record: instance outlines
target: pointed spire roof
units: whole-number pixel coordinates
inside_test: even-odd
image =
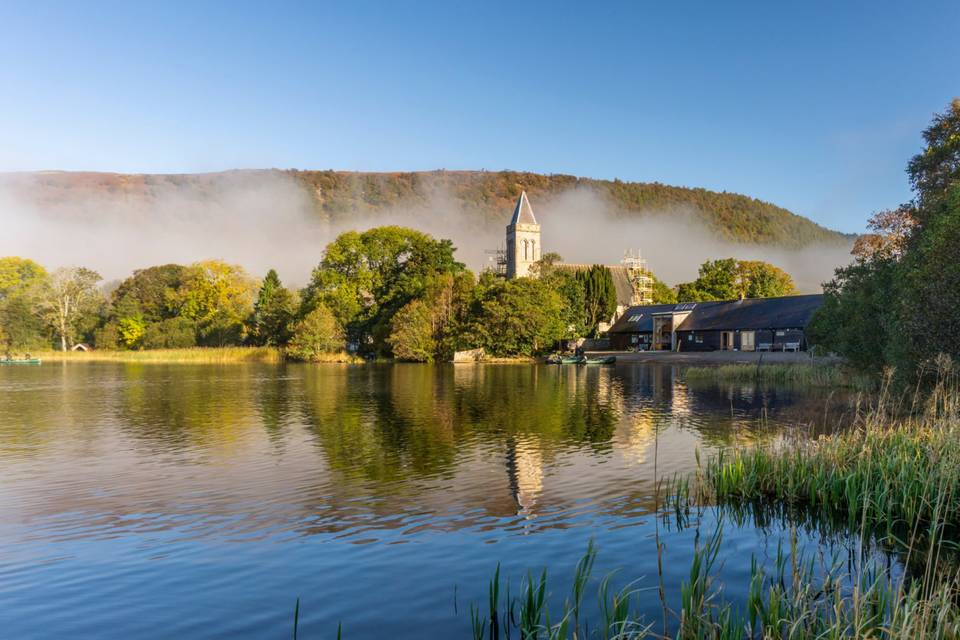
[[[522,191],[517,201],[510,225],[523,224],[530,224],[534,225],[538,224],[537,222],[525,191]]]

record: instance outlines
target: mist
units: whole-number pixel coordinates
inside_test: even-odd
[[[465,212],[456,198],[440,189],[430,194],[426,204],[349,214],[334,220],[322,219],[315,210],[312,196],[295,179],[281,172],[236,172],[219,175],[202,186],[164,182],[150,186],[146,194],[77,189],[68,191],[58,198],[41,197],[44,186],[25,186],[22,180],[0,180],[0,255],[26,256],[50,268],[77,264],[95,269],[108,281],[125,278],[135,269],[172,262],[186,264],[213,257],[241,265],[256,277],[275,267],[288,285],[303,286],[322,257],[325,245],[343,231],[389,224],[408,226],[455,242],[458,258],[476,272],[492,263],[492,251],[504,245],[504,230],[512,211],[506,209],[499,220]],[[542,230],[543,252],[557,252],[568,262],[618,264],[628,249],[640,250],[655,274],[670,285],[696,278],[698,266],[706,260],[728,257],[769,261],[791,274],[802,292],[817,292],[836,267],[850,262],[849,246],[835,244],[792,250],[720,241],[692,209],[656,210],[641,216],[621,212],[592,190],[579,188],[545,199],[531,201]]]

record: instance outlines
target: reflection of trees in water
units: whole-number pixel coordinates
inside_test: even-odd
[[[211,368],[207,365],[153,365],[125,364],[122,375],[124,382],[115,402],[111,403],[118,422],[129,436],[165,451],[201,447],[220,452],[233,448],[247,435],[252,426],[259,423],[259,417],[253,403],[257,367],[238,365]]]

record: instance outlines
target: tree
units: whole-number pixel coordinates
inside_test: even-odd
[[[263,346],[281,346],[286,344],[290,339],[296,311],[296,304],[293,294],[283,286],[276,271],[272,269],[267,274],[262,284],[255,304],[251,321],[251,333],[254,343]]]
[[[241,343],[245,334],[245,320],[251,315],[253,308],[252,299],[256,284],[241,267],[216,260],[210,260],[192,264],[184,274],[183,282],[174,296],[174,303],[180,315],[195,322],[202,343],[218,346]]]
[[[740,297],[759,298],[789,295],[796,293],[796,288],[791,276],[781,269],[767,262],[737,260],[732,258],[704,262],[700,267],[697,280],[677,285],[677,301],[682,302],[690,302],[720,300],[732,300]]]
[[[0,300],[16,292],[44,280],[47,276],[46,270],[40,265],[32,260],[15,256],[0,257]]]
[[[652,294],[654,304],[673,304],[677,302],[678,298],[676,291],[654,276],[650,274],[653,279]]]
[[[521,278],[513,280],[500,281],[482,291],[472,325],[471,336],[476,346],[482,346],[489,352],[497,356],[535,355],[553,347],[564,336],[565,328],[561,317],[563,302],[559,294],[546,283],[538,279]]]
[[[910,160],[907,170],[915,196],[912,202],[873,217],[870,224],[873,234],[855,247],[856,264],[837,270],[834,280],[825,285],[826,300],[810,324],[819,341],[863,370],[877,372],[886,367],[894,367],[898,381],[914,383],[940,354],[960,358],[960,268],[956,259],[960,252],[960,100],[955,99],[944,113],[936,115],[924,133],[925,149]]]
[[[96,312],[103,301],[96,285],[101,281],[100,275],[94,271],[81,267],[60,268],[53,273],[44,289],[42,301],[48,321],[59,339],[61,350],[66,351],[72,344],[78,328]]]
[[[156,348],[158,344],[166,345],[171,344],[181,347],[195,346],[197,338],[194,324],[188,339],[178,333],[183,323],[178,323],[180,303],[177,298],[188,272],[188,267],[176,264],[167,264],[136,270],[111,293],[109,309],[104,324],[95,332],[95,341],[98,347],[118,348]],[[164,334],[175,325],[179,325],[177,338],[172,339]]]
[[[140,347],[146,334],[146,324],[141,316],[123,317],[118,323],[117,329],[119,339],[124,346],[129,349],[134,349]]]
[[[0,257],[0,338],[0,348],[9,353],[15,349],[29,349],[42,346],[48,342],[44,319],[42,314],[41,295],[48,278],[46,270],[34,261],[18,257]]]
[[[433,314],[425,302],[421,300],[414,300],[403,307],[393,317],[393,329],[388,340],[394,355],[397,359],[419,362],[432,362],[437,349],[437,345],[434,335],[435,331]]]
[[[745,298],[758,298],[777,297],[796,294],[796,287],[791,276],[781,269],[771,264],[761,261],[738,261],[739,287]]]
[[[936,201],[947,193],[960,179],[960,98],[954,98],[946,112],[935,114],[931,124],[923,133],[926,148],[909,161],[907,172],[916,197],[918,223],[925,224],[928,214],[934,214]]]
[[[292,338],[287,349],[287,354],[296,359],[307,361],[318,361],[322,355],[343,351],[345,338],[343,330],[334,314],[324,304],[319,304],[295,325]]]
[[[617,295],[611,272],[608,268],[602,265],[595,265],[584,271],[578,271],[577,275],[583,285],[584,295],[585,320],[588,328],[591,332],[600,322],[608,320],[613,316],[617,307]]]
[[[301,315],[323,303],[333,312],[351,339],[365,350],[384,355],[389,355],[388,339],[393,316],[398,310],[413,300],[423,296],[433,281],[442,274],[461,274],[466,268],[454,259],[454,248],[450,240],[437,240],[421,232],[397,226],[376,227],[362,233],[345,232],[327,246],[323,259],[312,275],[310,283],[304,292]]]

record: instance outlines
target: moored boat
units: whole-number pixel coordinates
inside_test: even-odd
[[[15,359],[7,358],[5,359],[0,359],[0,365],[40,365],[42,361],[38,358]]]
[[[606,357],[592,358],[584,357],[580,360],[580,364],[591,365],[602,365],[613,364],[617,361],[615,356],[604,356]]]
[[[579,364],[582,359],[580,356],[562,356],[557,354],[553,354],[547,358],[546,362],[549,364]]]

